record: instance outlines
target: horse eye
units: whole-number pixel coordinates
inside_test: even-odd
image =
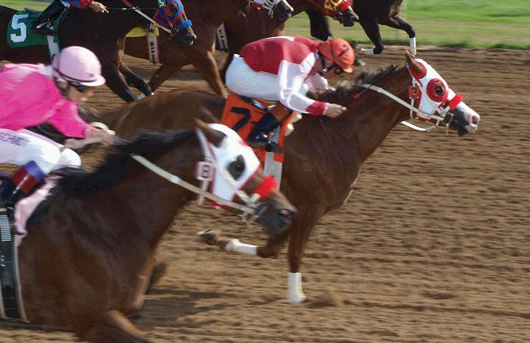
[[[242,155],[239,155],[236,160],[230,163],[228,167],[228,171],[234,179],[235,180],[239,179],[245,170],[246,168],[245,161]]]
[[[444,86],[441,84],[437,84],[435,87],[435,94],[438,96],[443,96],[445,92]]]

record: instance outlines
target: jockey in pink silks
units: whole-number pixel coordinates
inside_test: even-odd
[[[2,184],[0,191],[0,205],[12,204],[23,194],[29,191],[50,172],[63,167],[81,167],[81,160],[77,153],[45,137],[25,129],[27,127],[35,126],[47,121],[67,137],[78,138],[92,138],[109,145],[113,142],[112,132],[93,128],[78,115],[78,104],[87,100],[94,92],[93,88],[104,84],[105,80],[101,74],[101,66],[96,56],[88,49],[76,46],[71,46],[64,49],[54,59],[51,66],[27,64],[6,64],[0,72],[0,163],[7,163],[22,166],[12,177],[10,181]]]
[[[268,133],[280,125],[282,121],[289,116],[289,110],[320,116],[325,115],[333,118],[337,117],[345,111],[345,107],[337,104],[318,101],[308,98],[305,94],[306,89],[313,92],[330,88],[325,77],[334,72],[338,74],[345,72],[349,73],[353,72],[354,54],[353,47],[346,41],[339,38],[334,38],[324,42],[318,42],[305,37],[293,36],[278,36],[262,39],[245,45],[241,50],[240,55],[235,55],[227,70],[226,77],[226,84],[229,90],[239,95],[278,102],[256,124],[250,134],[248,144],[253,147],[270,147],[272,151],[281,151],[280,147],[269,139]]]
[[[48,6],[34,22],[30,30],[35,33],[49,35],[54,35],[54,32],[49,27],[69,5],[71,6],[83,9],[89,8],[97,13],[107,13],[109,12],[106,6],[99,2],[91,0],[55,0]]]

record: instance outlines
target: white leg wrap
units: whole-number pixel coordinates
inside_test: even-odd
[[[292,304],[301,304],[306,300],[306,296],[303,292],[302,285],[302,280],[301,273],[289,273],[288,278],[288,302]]]
[[[359,50],[359,54],[370,55],[374,54],[373,49],[374,48],[370,49],[363,48]]]
[[[243,243],[241,243],[239,239],[232,239],[226,244],[224,248],[226,251],[243,253],[253,255],[257,255],[257,246]]]
[[[416,38],[414,37],[409,39],[410,51],[413,56],[415,56],[417,51],[416,48]]]

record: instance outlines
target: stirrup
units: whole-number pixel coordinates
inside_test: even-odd
[[[268,152],[281,153],[285,152],[284,151],[283,147],[282,147],[276,143],[268,140],[266,141],[262,140],[264,141],[259,140],[251,141],[250,140],[246,142],[250,147],[255,148],[263,148]]]

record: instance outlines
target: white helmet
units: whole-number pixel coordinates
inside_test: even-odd
[[[91,51],[83,47],[77,46],[69,46],[62,50],[58,56],[55,56],[52,62],[52,66],[55,73],[54,74],[60,81],[64,81],[79,85],[82,85],[92,87],[103,85],[105,83],[105,79],[101,74],[101,65],[95,54]]]

